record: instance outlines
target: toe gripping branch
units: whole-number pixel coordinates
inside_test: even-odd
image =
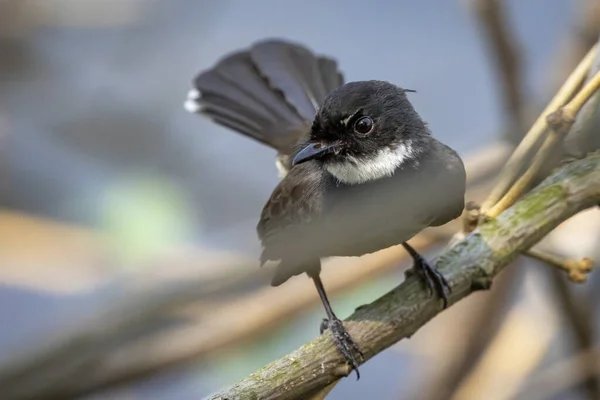
[[[414,263],[413,268],[414,273],[425,283],[431,295],[435,292],[443,301],[443,309],[447,308],[448,302],[448,297],[451,292],[451,288],[448,282],[442,274],[433,266],[422,257],[416,250],[406,243],[401,244],[413,259]]]
[[[352,338],[345,328],[342,321],[338,318],[333,311],[327,296],[322,282],[318,273],[311,275],[328,317],[321,322],[320,329],[322,335],[326,330],[330,330],[335,345],[355,372],[357,376],[357,380],[360,379],[359,366],[360,361],[364,360],[364,356],[356,342]],[[403,243],[404,247],[413,259],[414,263],[412,273],[415,273],[426,285],[431,295],[435,292],[443,301],[444,310],[448,304],[448,296],[451,292],[451,288],[448,282],[442,274],[407,243]]]
[[[322,335],[326,330],[330,330],[335,345],[355,372],[358,380],[360,379],[360,374],[358,369],[360,361],[364,360],[364,356],[359,347],[345,328],[342,321],[336,316],[332,309],[319,275],[317,274],[312,277],[328,317],[321,322],[320,329]]]

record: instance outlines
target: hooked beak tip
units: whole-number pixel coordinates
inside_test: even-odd
[[[332,151],[337,151],[334,145],[325,144],[318,142],[313,142],[315,143],[310,143],[304,147],[297,153],[292,162],[292,166],[311,160],[318,158],[323,155]]]

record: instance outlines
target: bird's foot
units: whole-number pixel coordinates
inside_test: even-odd
[[[443,308],[447,308],[448,301],[447,297],[451,292],[451,287],[443,275],[433,266],[418,254],[414,259],[414,264],[412,269],[406,271],[406,276],[409,277],[415,274],[423,281],[424,281],[431,295],[435,292],[443,301]]]
[[[360,374],[358,369],[359,359],[361,360],[365,358],[359,347],[354,341],[343,325],[343,322],[337,318],[328,319],[326,318],[321,322],[320,329],[322,335],[328,328],[331,332],[333,340],[336,346],[356,373],[357,379],[358,381],[360,378]]]

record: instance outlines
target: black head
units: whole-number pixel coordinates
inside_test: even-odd
[[[324,101],[312,125],[309,140],[298,153],[294,159],[294,165],[310,160],[319,160],[324,163],[332,173],[342,180],[349,181],[364,181],[391,174],[403,161],[416,155],[419,150],[419,145],[429,134],[425,125],[410,103],[406,95],[406,90],[384,81],[361,81],[348,83],[331,92]],[[361,175],[347,178],[338,175]]]

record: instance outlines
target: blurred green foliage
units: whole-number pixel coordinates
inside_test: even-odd
[[[194,225],[191,221],[192,210],[184,195],[183,191],[165,179],[154,176],[138,175],[124,178],[107,189],[105,196],[101,199],[102,209],[101,222],[109,241],[117,255],[122,266],[126,268],[145,265],[153,259],[156,255],[174,245],[179,244],[188,239],[192,236]]]

